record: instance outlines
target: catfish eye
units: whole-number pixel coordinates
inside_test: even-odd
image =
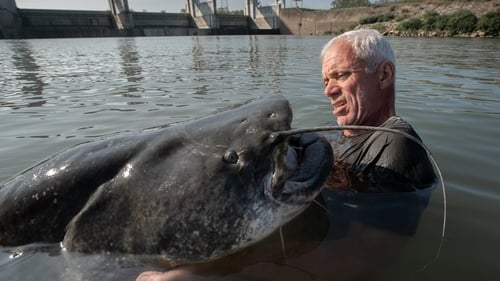
[[[233,164],[237,162],[239,157],[238,158],[238,154],[233,150],[230,150],[226,151],[223,157],[224,161],[228,162],[229,163]]]

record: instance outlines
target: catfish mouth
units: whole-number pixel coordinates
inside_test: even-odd
[[[265,187],[265,194],[277,203],[285,205],[305,205],[311,203],[320,192],[324,183],[331,171],[333,160],[333,153],[330,144],[324,139],[313,133],[305,133],[298,135],[294,135],[282,138],[282,141],[276,145],[273,154],[273,172],[271,177],[269,177]]]

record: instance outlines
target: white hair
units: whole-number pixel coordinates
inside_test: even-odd
[[[390,61],[396,67],[396,62],[394,54],[389,42],[381,33],[373,29],[359,29],[346,32],[333,38],[327,43],[324,46],[319,57],[322,59],[329,48],[336,43],[341,42],[347,43],[352,49],[356,58],[364,61],[367,65],[366,71],[372,73],[376,70],[379,65],[386,61]]]

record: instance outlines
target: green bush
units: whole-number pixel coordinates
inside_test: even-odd
[[[449,16],[443,15],[441,15],[436,12],[429,12],[425,14],[424,14],[422,22],[422,27],[424,30],[431,31],[439,30],[440,31],[447,29],[448,24],[449,20]]]
[[[363,18],[360,20],[360,24],[369,24],[376,23],[378,20],[378,16],[376,15],[371,15],[373,16],[369,16],[365,18]]]
[[[428,12],[423,16],[422,25],[423,29],[432,31],[433,30],[437,30],[437,28],[436,23],[440,15],[436,12]]]
[[[409,19],[404,21],[399,24],[397,28],[399,30],[404,30],[415,31],[421,29],[423,24],[422,22],[423,21],[418,18],[411,18]]]
[[[477,24],[477,29],[481,31],[484,31],[486,35],[493,36],[499,36],[500,34],[500,12],[496,11],[497,12],[490,12],[486,14],[482,17],[479,20]]]
[[[435,26],[437,31],[438,30],[446,30],[448,27],[448,23],[450,20],[450,16],[446,15],[439,15],[436,19]]]
[[[379,18],[379,22],[385,22],[393,20],[395,18],[394,14],[390,13],[388,13],[381,15],[381,17]]]
[[[369,16],[360,20],[360,24],[370,24],[379,22],[383,22],[392,21],[390,20],[394,19],[394,14],[390,13],[385,13],[387,14],[382,14]]]
[[[447,24],[447,28],[451,33],[453,35],[461,33],[470,33],[475,31],[477,23],[478,23],[478,19],[471,11],[467,10],[461,10],[451,14],[448,20]]]

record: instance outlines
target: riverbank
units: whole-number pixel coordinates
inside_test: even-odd
[[[474,30],[470,32],[449,32],[445,30],[427,30],[422,26],[418,26],[418,20],[422,25],[426,16],[433,14],[443,17],[450,17],[457,13],[467,11],[474,15],[478,20],[489,13],[497,12],[497,26],[498,24],[498,14],[500,10],[500,0],[484,1],[424,1],[413,3],[390,3],[373,5],[365,7],[325,10],[286,9],[281,11],[280,15],[281,23],[281,34],[308,35],[325,35],[338,34],[348,30],[367,27],[374,28],[387,35],[400,36],[426,36],[430,37],[439,36],[447,37],[451,36],[460,37],[498,37],[498,28],[495,35],[482,30]],[[416,27],[406,23],[409,21],[417,22]],[[450,26],[455,24],[450,22]]]

